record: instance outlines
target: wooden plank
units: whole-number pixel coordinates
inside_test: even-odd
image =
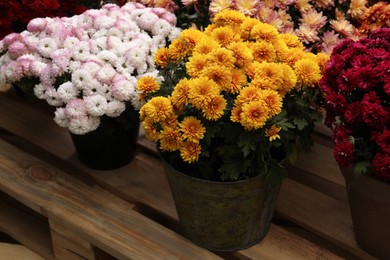
[[[60,223],[56,223],[54,220],[50,220],[50,228],[53,247],[54,254],[56,257],[56,259],[65,259],[63,260],[72,259],[95,259],[95,255],[94,253],[93,246],[87,241],[79,237],[78,233],[71,232],[63,227]]]
[[[190,256],[196,259],[217,259],[217,256],[194,245],[186,239],[154,222],[131,209],[133,205],[112,196],[106,197],[105,191],[98,187],[90,187],[70,177],[59,170],[52,167],[0,139],[0,166],[0,186],[1,190],[24,203],[38,212],[44,213],[48,218],[60,224],[69,231],[78,233],[79,237],[88,241],[115,257],[120,258],[132,257],[153,259],[157,256],[164,258],[177,259]]]
[[[24,206],[21,205],[16,201],[1,193],[0,200],[0,230],[12,237],[30,249],[46,259],[53,259],[53,256],[51,242],[49,228],[47,221],[43,216],[37,214]]]
[[[301,259],[318,259],[316,260],[325,259],[344,259],[322,248],[315,244],[305,240],[300,237],[289,232],[275,225],[271,225],[270,231],[273,235],[268,237],[259,243],[258,245],[248,249],[240,251],[240,253],[251,259],[276,259],[280,260]]]
[[[350,252],[361,259],[373,259],[370,255],[360,248],[353,234],[352,222],[348,204],[343,203],[294,181],[286,178],[283,182],[276,209],[277,213],[285,218],[290,220],[304,228],[313,232],[333,243]]]
[[[46,260],[27,248],[21,245],[14,244],[0,243],[0,252],[1,252],[0,256],[0,260],[11,260],[9,259],[16,260]]]

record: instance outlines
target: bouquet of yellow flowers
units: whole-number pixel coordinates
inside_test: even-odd
[[[140,110],[140,116],[145,133],[150,140],[157,142],[162,157],[172,166],[191,176],[212,181],[231,181],[247,179],[262,174],[272,178],[285,176],[282,161],[287,158],[292,162],[301,149],[310,149],[312,142],[310,136],[315,121],[321,119],[321,109],[323,98],[318,85],[324,65],[328,59],[328,55],[305,52],[304,47],[297,37],[289,34],[281,34],[272,26],[233,10],[223,10],[214,17],[212,22],[204,31],[194,28],[183,30],[178,38],[167,47],[158,49],[154,57],[159,70],[158,77],[147,76],[139,78],[137,85],[143,105]]]

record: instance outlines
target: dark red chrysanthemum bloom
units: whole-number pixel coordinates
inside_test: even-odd
[[[348,75],[351,86],[355,86],[354,87],[364,91],[365,92],[371,91],[374,88],[382,85],[383,76],[383,72],[381,68],[369,67],[362,67],[360,68],[356,68],[348,70],[349,74]]]
[[[362,54],[354,57],[353,56],[350,62],[353,69],[354,68],[361,68],[365,67],[372,68],[374,67],[374,64],[372,59],[373,58],[366,54]]]
[[[370,39],[380,38],[385,40],[389,42],[390,42],[390,30],[387,28],[380,28],[371,32],[371,34],[369,36]]]
[[[334,150],[334,157],[337,163],[342,166],[349,167],[352,165],[354,157],[354,147],[352,143],[348,141],[344,142],[335,143]]]
[[[375,143],[376,142],[380,149],[389,154],[390,154],[390,130],[386,128],[381,132],[376,134],[372,134],[372,139]]]
[[[383,127],[385,123],[387,117],[389,116],[387,112],[383,109],[381,105],[376,104],[362,101],[362,117],[364,122],[370,127],[375,129],[379,129]]]
[[[373,159],[372,164],[373,171],[375,176],[376,177],[382,180],[389,181],[390,181],[390,153],[378,152]]]
[[[347,142],[349,141],[349,137],[351,132],[349,129],[347,129],[341,125],[336,125],[333,130],[333,135],[332,135],[334,143],[340,143]]]
[[[330,93],[327,97],[326,95],[325,104],[325,109],[331,113],[338,115],[342,114],[345,112],[347,105],[347,103],[344,97],[344,96],[339,93]]]
[[[353,102],[355,103],[348,104],[347,108],[344,114],[344,119],[347,124],[347,125],[352,126],[356,125],[362,122],[361,111],[361,106],[360,102]]]

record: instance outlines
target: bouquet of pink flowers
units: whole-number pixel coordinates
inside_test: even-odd
[[[49,105],[56,107],[54,120],[59,125],[67,128],[74,134],[84,134],[98,128],[102,119],[106,117],[113,118],[126,122],[120,118],[125,116],[132,110],[138,110],[140,106],[138,98],[137,78],[146,75],[158,75],[153,58],[153,54],[157,49],[165,46],[180,34],[180,29],[175,26],[175,18],[172,14],[161,8],[147,8],[140,4],[129,3],[121,7],[113,4],[106,4],[100,9],[90,9],[80,15],[60,18],[38,18],[31,20],[25,32],[9,34],[0,43],[0,84],[5,90],[14,85],[31,92],[40,99],[46,100]]]
[[[334,153],[335,159],[340,166],[353,167],[354,172],[358,175],[362,174],[373,175],[378,178],[390,182],[390,111],[389,107],[390,95],[390,28],[382,28],[374,31],[367,37],[357,41],[345,40],[336,46],[326,66],[325,73],[319,84],[326,95],[325,107],[326,111],[325,124],[333,129]]]

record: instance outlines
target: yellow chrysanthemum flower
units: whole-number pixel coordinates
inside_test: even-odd
[[[237,122],[238,124],[241,120],[242,107],[240,104],[239,106],[235,106],[231,111],[231,115],[230,120],[233,122]]]
[[[284,41],[287,46],[287,47],[292,48],[304,48],[304,46],[297,36],[296,35],[288,34],[281,34],[280,33],[279,38]]]
[[[181,40],[185,41],[191,50],[195,47],[198,42],[205,37],[203,33],[197,29],[193,28],[190,28],[183,30],[180,35]]]
[[[240,106],[246,103],[248,103],[254,101],[258,101],[260,98],[261,90],[258,88],[254,86],[249,86],[244,88],[243,88],[240,93],[237,97],[234,103],[236,106]]]
[[[159,148],[164,151],[175,151],[179,149],[181,147],[182,143],[182,137],[178,129],[178,128],[165,127],[160,133],[159,140],[160,140],[160,144]]]
[[[177,62],[185,57],[190,52],[191,48],[191,47],[187,42],[186,40],[180,37],[176,39],[169,45],[168,49],[169,51],[169,57],[170,61],[177,63]]]
[[[204,55],[209,53],[213,50],[221,47],[221,45],[216,41],[210,37],[203,37],[203,38],[199,40],[199,41],[196,45],[193,50],[194,55],[198,54],[202,54]]]
[[[253,81],[255,81],[258,79],[261,81],[269,82],[268,86],[275,90],[279,88],[280,88],[283,83],[283,77],[284,77],[283,73],[281,69],[280,63],[275,63],[263,62],[256,68],[256,72],[255,77]]]
[[[211,99],[205,106],[201,108],[202,112],[202,114],[206,119],[211,121],[215,121],[222,117],[224,113],[224,111],[227,105],[227,102],[224,97],[219,95],[220,96],[215,96],[211,98]]]
[[[140,78],[139,78],[137,82],[137,88],[139,92],[139,99],[143,101],[148,94],[151,93],[158,91],[160,88],[160,84],[158,83],[156,78],[151,76],[145,76]]]
[[[177,83],[171,95],[171,101],[174,107],[179,108],[180,108],[188,104],[189,97],[189,91],[191,87],[190,84],[190,80],[186,79],[188,78],[183,78]]]
[[[254,61],[252,62],[247,64],[244,68],[245,72],[249,77],[251,79],[253,79],[255,77],[256,73],[257,70],[260,65],[260,62],[256,61]]]
[[[242,107],[241,119],[240,122],[243,127],[248,130],[254,130],[262,128],[265,124],[267,119],[268,119],[268,113],[269,113],[267,105],[262,101],[254,101],[244,104]]]
[[[154,55],[154,62],[159,66],[162,68],[164,68],[168,65],[169,61],[169,49],[167,48],[159,48]]]
[[[241,89],[247,85],[247,77],[245,73],[242,69],[234,69],[231,71],[232,85],[230,92],[233,93],[239,93]]]
[[[154,97],[141,107],[140,112],[141,120],[143,120],[148,117],[151,122],[161,122],[170,118],[174,117],[173,110],[173,108],[171,102],[168,98],[159,96],[155,97]]]
[[[203,70],[208,63],[208,60],[207,55],[199,54],[193,54],[195,55],[191,56],[186,64],[187,74],[192,77],[199,77],[201,74]]]
[[[321,71],[319,66],[316,60],[307,59],[303,59],[296,62],[294,68],[295,73],[297,76],[297,82],[298,86],[305,87],[312,87],[316,86],[321,78]]]
[[[299,48],[288,48],[288,50],[287,48],[281,57],[280,55],[281,62],[287,64],[291,66],[294,66],[295,63],[302,58],[304,54],[304,50],[303,50]]]
[[[244,67],[246,66],[253,61],[253,57],[251,49],[248,47],[246,43],[242,42],[233,42],[226,47],[233,52],[233,56],[235,57],[235,65],[239,67]]]
[[[255,77],[249,84],[249,86],[258,88],[259,89],[272,89],[277,90],[278,88],[278,86],[274,84],[274,83],[267,78],[259,77]]]
[[[251,38],[258,41],[262,40],[270,43],[274,43],[278,40],[278,36],[279,34],[277,30],[274,26],[264,23],[260,23],[256,25],[255,25],[252,30],[251,33]]]
[[[258,19],[248,17],[248,18],[244,20],[240,27],[240,31],[241,37],[243,40],[248,40],[253,38],[251,35],[251,33],[253,29],[253,27],[261,23]]]
[[[204,137],[204,133],[206,132],[206,128],[202,125],[201,121],[196,118],[192,116],[188,117],[185,117],[181,123],[179,124],[182,135],[183,140],[191,141],[197,143]]]
[[[220,27],[225,26],[237,27],[241,25],[242,22],[246,20],[246,16],[243,14],[239,12],[232,10],[226,9],[216,14],[213,20],[213,23]]]
[[[219,28],[215,28],[211,33],[211,37],[215,40],[223,47],[224,47],[228,46],[231,42],[235,42],[240,40],[239,35],[235,33],[235,31],[230,27],[217,27]]]
[[[146,137],[150,140],[154,142],[158,141],[159,137],[159,132],[156,128],[154,124],[150,120],[146,119],[142,122],[142,126],[145,132]]]
[[[271,117],[278,114],[282,111],[283,100],[282,98],[277,91],[271,90],[261,90],[260,95],[260,99],[267,105],[269,113],[268,116]]]
[[[210,63],[213,63],[218,65],[221,66],[232,68],[234,67],[235,61],[234,52],[228,49],[222,48],[216,48],[218,49],[214,49],[213,51],[209,53],[208,58]]]
[[[277,56],[273,45],[267,42],[263,41],[258,41],[260,42],[250,42],[249,44],[249,48],[251,49],[254,60],[260,62],[264,61],[271,62],[275,61]]]
[[[324,73],[326,62],[329,60],[330,56],[329,54],[321,53],[317,53],[316,58],[317,61],[320,68],[322,74]]]
[[[201,147],[199,143],[187,141],[188,142],[184,142],[182,146],[180,148],[180,155],[183,160],[184,161],[190,163],[196,162],[198,159],[201,152]]]
[[[217,64],[212,64],[210,65],[205,67],[203,71],[201,72],[200,76],[206,77],[212,80],[216,83],[217,83],[220,89],[229,92],[231,92],[233,87],[232,82],[232,68],[225,67]]]
[[[287,93],[291,91],[296,85],[297,81],[297,77],[294,71],[290,66],[286,64],[280,63],[279,65],[282,73],[283,75],[282,82],[281,86],[277,90],[281,96],[283,96]]]
[[[280,139],[280,137],[278,133],[279,133],[282,128],[280,127],[275,126],[277,125],[272,125],[270,128],[265,130],[265,134],[268,138],[269,136],[269,141],[271,142],[277,139]]]
[[[217,83],[210,79],[206,77],[200,77],[198,78],[193,78],[189,80],[189,83],[191,87],[188,94],[189,100],[190,103],[193,104],[196,108],[200,109],[210,102],[212,98],[219,95],[220,93],[220,88]]]

